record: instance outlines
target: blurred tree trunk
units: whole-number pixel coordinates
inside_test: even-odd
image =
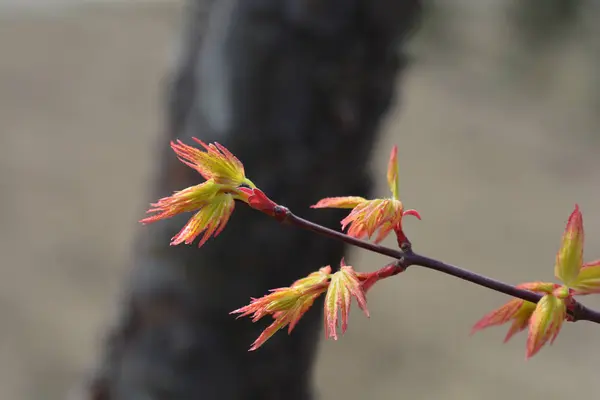
[[[202,181],[199,175],[179,162],[168,146],[169,139],[179,138],[190,144],[190,136],[224,144],[244,162],[248,176],[275,200],[323,224],[337,228],[342,214],[331,211],[311,212],[308,207],[322,197],[347,194],[368,195],[370,182],[367,164],[382,116],[391,104],[397,76],[406,64],[400,48],[418,14],[419,0],[218,0],[210,5],[204,0],[190,0],[175,66],[171,76],[168,95],[167,132],[159,144],[156,186],[149,201]],[[255,353],[247,350],[268,322],[253,324],[248,319],[236,320],[228,313],[271,289],[287,285],[326,264],[337,265],[344,252],[344,245],[280,225],[257,212],[238,206],[226,230],[199,250],[194,246],[169,246],[170,238],[182,227],[188,215],[142,228],[135,252],[135,259],[119,318],[106,343],[104,356],[90,391],[94,400],[312,399],[312,367],[320,334],[322,311],[317,303],[288,337],[284,331],[277,334]]]

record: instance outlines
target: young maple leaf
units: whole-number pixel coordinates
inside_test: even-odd
[[[504,340],[506,344],[515,334],[520,332],[529,326],[529,332],[527,352],[528,358],[536,353],[546,341],[541,341],[540,330],[546,331],[548,327],[543,324],[532,325],[532,318],[545,320],[549,316],[552,318],[559,316],[563,319],[567,316],[556,309],[545,307],[540,309],[539,305],[518,298],[514,298],[504,305],[486,315],[473,326],[471,334],[488,327],[502,325],[508,322],[513,321]],[[531,291],[536,293],[540,293],[564,303],[564,299],[560,299],[553,295],[561,285],[545,282],[531,282],[521,284],[516,286],[517,288]],[[552,330],[553,334],[557,334],[561,326],[561,324],[555,324],[556,331]],[[529,346],[529,342],[537,344],[532,347]],[[552,304],[558,304],[552,301],[546,300]],[[537,349],[533,352],[534,347]]]
[[[337,329],[339,320],[341,320],[341,328],[342,334],[346,332],[351,303],[351,298],[355,297],[359,306],[368,318],[369,316],[366,301],[366,296],[358,276],[352,267],[345,264],[342,258],[340,270],[332,275],[325,299],[325,323],[326,337],[338,340]],[[341,318],[338,317],[341,313]]]
[[[556,257],[555,272],[555,277],[567,285],[571,285],[576,280],[583,263],[583,246],[584,236],[582,215],[577,205],[569,218],[561,241],[561,245]]]
[[[172,148],[183,163],[198,171],[207,180],[201,184],[181,190],[152,204],[147,213],[154,214],[143,219],[139,222],[146,224],[169,218],[182,213],[191,212],[196,212],[179,233],[172,238],[171,245],[176,245],[182,243],[191,244],[200,234],[204,234],[197,247],[202,246],[211,236],[216,237],[224,228],[234,210],[236,200],[248,202],[249,193],[244,191],[242,185],[247,185],[257,190],[254,185],[245,175],[243,166],[239,160],[223,146],[217,143],[208,145],[198,139],[192,138],[201,145],[205,151],[184,144],[180,141],[170,143]]]
[[[523,330],[526,326],[529,318],[535,309],[536,304],[518,298],[514,298],[499,308],[489,313],[479,320],[472,328],[471,334],[488,327],[502,325],[512,320],[516,321],[505,339],[506,343],[514,334]],[[559,285],[553,283],[543,282],[530,282],[517,285],[516,288],[543,294],[551,294]],[[525,323],[523,323],[522,319],[525,319]],[[521,327],[518,330],[516,326]],[[514,332],[513,327],[516,329]]]
[[[331,266],[326,266],[317,271],[312,273],[306,277],[298,280],[289,287],[280,288],[271,290],[271,293],[260,298],[252,298],[250,304],[246,306],[231,312],[231,314],[240,314],[238,318],[251,315],[252,321],[256,322],[267,315],[272,315],[275,320],[260,335],[251,346],[250,351],[254,351],[260,347],[279,330],[288,325],[288,335],[292,331],[300,319],[313,304],[316,298],[326,291],[328,286],[331,275]]]
[[[157,213],[144,219],[139,222],[146,224],[171,217],[184,212],[196,212],[177,235],[172,238],[171,245],[177,245],[184,242],[189,245],[204,231],[204,235],[197,247],[201,247],[211,236],[217,237],[226,225],[235,207],[235,199],[233,195],[226,192],[222,192],[219,186],[212,179],[199,185],[187,188],[168,197],[160,199],[157,203],[153,203],[148,213]]]
[[[148,214],[155,213],[154,215],[144,218],[139,222],[146,224],[173,217],[182,213],[195,211],[212,202],[221,189],[212,179],[199,184],[176,192],[173,195],[159,199],[158,202],[151,204],[151,208],[147,211]]]
[[[574,295],[585,295],[595,293],[600,293],[600,259],[592,262],[583,264],[576,279],[572,285]]]
[[[227,149],[219,143],[207,144],[200,140],[194,137],[192,139],[201,145],[206,151],[187,145],[179,140],[170,143],[172,148],[183,163],[196,170],[207,180],[212,179],[217,183],[236,187],[249,182],[245,175],[243,164]]]
[[[561,245],[556,257],[555,272],[555,276],[563,282],[568,287],[572,290],[574,295],[584,295],[594,293],[600,293],[600,259],[589,263],[583,263],[584,234],[582,214],[577,204],[574,209],[569,218],[561,241]]]
[[[405,210],[398,196],[398,177],[397,146],[393,146],[388,166],[387,177],[389,187],[392,194],[390,198],[368,200],[357,196],[336,197],[324,198],[310,208],[331,208],[352,209],[348,216],[341,221],[342,231],[348,227],[347,234],[360,239],[366,237],[370,238],[379,230],[378,236],[374,239],[376,243],[382,241],[393,229],[399,238],[404,236],[402,232],[402,216],[407,215],[413,215],[420,219],[419,213],[415,210]]]
[[[232,195],[222,193],[215,196],[214,200],[201,208],[187,223],[178,234],[172,238],[171,245],[177,245],[183,242],[186,244],[191,244],[197,236],[204,232],[202,239],[198,243],[199,248],[211,237],[217,237],[225,227],[230,217],[234,210],[235,205],[235,201]]]
[[[565,320],[572,320],[567,311],[574,303],[573,296],[594,293],[600,293],[600,260],[589,263],[583,263],[584,232],[582,214],[576,204],[575,209],[571,214],[561,240],[561,245],[556,257],[555,270],[555,277],[562,281],[564,285],[549,283],[537,282],[519,285],[518,288],[544,294],[540,301],[536,304],[517,299],[513,299],[502,307],[483,317],[473,328],[472,333],[490,326],[503,324],[513,319],[513,323],[506,337],[505,341],[509,340],[514,334],[529,327],[529,333],[527,343],[527,358],[533,357],[548,342],[552,343],[559,333]]]
[[[552,344],[558,335],[566,316],[566,307],[565,300],[557,297],[551,294],[548,294],[543,296],[537,304],[534,311],[529,320],[529,334],[527,342],[527,352],[526,357],[529,358],[536,354],[548,341]]]

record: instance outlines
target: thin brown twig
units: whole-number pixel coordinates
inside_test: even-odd
[[[405,247],[403,251],[393,249],[373,243],[358,239],[297,216],[285,207],[277,206],[274,211],[274,217],[282,223],[292,225],[333,239],[340,240],[354,246],[396,259],[401,267],[405,269],[414,265],[438,271],[510,296],[522,299],[536,304],[542,297],[542,295],[518,288],[514,286],[438,260],[414,253],[409,245]],[[568,311],[574,321],[583,320],[600,323],[600,312],[591,309],[574,300],[572,308]]]

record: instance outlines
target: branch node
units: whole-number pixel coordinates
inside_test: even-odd
[[[291,213],[289,209],[287,207],[279,205],[276,205],[273,209],[273,217],[279,222],[283,222],[287,220]]]
[[[406,237],[404,241],[400,243],[400,248],[404,254],[413,254],[412,245],[411,243]]]
[[[399,271],[397,272],[403,272],[407,269],[409,265],[407,265],[405,257],[400,257],[400,258],[396,260],[393,264]]]

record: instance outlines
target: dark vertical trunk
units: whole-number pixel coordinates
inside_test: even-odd
[[[224,144],[244,162],[248,176],[275,200],[326,225],[337,228],[342,214],[330,211],[312,212],[307,208],[323,197],[348,194],[367,195],[370,183],[367,165],[381,118],[392,101],[397,76],[406,64],[400,50],[403,40],[417,18],[419,6],[418,0],[218,0],[208,8],[204,0],[190,0],[179,52],[168,95],[168,133],[160,144],[160,168],[152,200],[201,181],[198,174],[178,162],[168,147],[169,139],[180,138],[188,143],[191,136]],[[194,246],[169,247],[169,239],[182,227],[188,215],[145,227],[139,239],[134,266],[120,318],[106,345],[105,357],[91,390],[97,400],[202,399],[308,399],[312,397],[311,374],[321,327],[321,309],[317,303],[289,337],[281,331],[255,353],[247,350],[265,324],[235,319],[228,313],[272,288],[284,286],[326,264],[336,265],[344,254],[344,246],[279,224],[256,212],[239,205],[225,231],[199,250]]]

